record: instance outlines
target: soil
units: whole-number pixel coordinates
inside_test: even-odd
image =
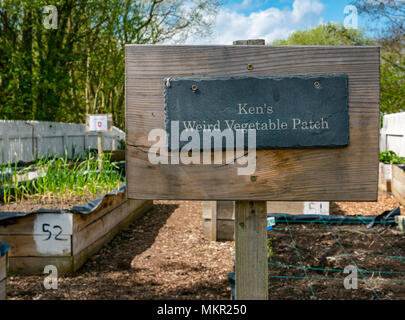
[[[201,215],[203,205],[197,201],[155,201],[153,208],[144,216],[119,234],[74,274],[59,277],[58,290],[46,290],[43,286],[44,276],[17,276],[9,278],[8,299],[215,299],[228,300],[232,296],[227,274],[233,271],[234,251],[234,242],[210,242],[204,233]],[[269,265],[269,295],[271,299],[319,299],[376,299],[375,291],[381,299],[405,299],[405,285],[399,281],[376,281],[376,279],[400,280],[405,281],[404,265],[405,261],[398,258],[405,255],[405,235],[393,228],[383,228],[379,226],[369,230],[362,226],[332,226],[332,231],[323,226],[313,225],[290,225],[290,230],[285,229],[286,225],[277,225],[275,229],[269,232],[274,254],[269,262],[280,264],[302,266],[300,260],[305,266],[342,270],[348,265],[356,264],[362,270],[401,272],[397,274],[375,273],[363,274],[368,278],[373,278],[366,283],[359,281],[357,290],[344,289],[343,278],[348,276],[341,271],[307,270],[307,277],[322,277],[337,278],[328,280],[311,279],[312,292],[303,270],[295,268]],[[340,212],[351,214],[361,210],[368,214],[378,214],[386,210],[391,210],[398,204],[391,197],[380,197],[379,205],[368,203],[334,204],[334,212]],[[300,277],[297,279],[275,278],[289,276]]]
[[[288,267],[276,265],[269,265],[269,291],[271,299],[377,299],[405,299],[405,233],[398,231],[394,228],[386,228],[379,226],[369,229],[364,226],[333,226],[327,227],[323,225],[290,225],[289,229],[284,225],[279,225],[277,229],[269,232],[268,236],[273,246],[274,255],[269,262],[296,267]],[[349,276],[342,271],[350,265],[368,273],[358,274],[358,289],[344,289],[344,278]],[[316,268],[316,270],[306,270],[297,268],[302,266]],[[298,277],[293,279],[289,277]],[[401,260],[398,256],[402,256]]]
[[[16,202],[11,202],[8,204],[0,203],[0,216],[2,212],[30,212],[42,209],[69,210],[74,206],[89,202],[95,199],[101,195],[99,194],[86,194],[83,196],[57,197],[51,196],[42,196],[41,198],[35,197],[30,196]]]

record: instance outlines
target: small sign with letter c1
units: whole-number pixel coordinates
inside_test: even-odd
[[[86,117],[86,130],[87,132],[91,131],[100,132],[112,131],[112,115],[110,114],[88,114]]]

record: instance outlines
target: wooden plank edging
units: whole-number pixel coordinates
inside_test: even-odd
[[[94,212],[87,215],[71,214],[69,213],[65,215],[71,215],[72,225],[70,233],[63,235],[67,240],[69,247],[68,251],[55,252],[48,254],[38,251],[35,240],[43,240],[44,235],[38,235],[28,234],[29,230],[34,230],[36,216],[29,216],[22,218],[18,218],[15,224],[12,219],[10,224],[12,232],[7,234],[7,225],[3,224],[0,229],[0,239],[6,239],[11,246],[9,260],[10,266],[9,270],[10,274],[42,274],[45,266],[50,265],[56,266],[58,270],[58,274],[65,274],[76,270],[87,261],[87,259],[109,241],[121,230],[127,226],[133,221],[142,216],[145,212],[151,208],[153,201],[135,200],[121,200],[126,194],[121,194],[117,197],[111,196],[105,203],[112,206],[113,208],[104,205]],[[80,236],[84,236],[80,246],[76,244]],[[17,231],[23,231],[23,234],[18,234]],[[87,232],[94,232],[88,236]]]
[[[0,300],[6,300],[7,294],[7,284],[8,264],[8,253],[4,254],[6,255],[0,256]]]
[[[392,165],[392,179],[391,188],[393,196],[399,201],[402,206],[405,206],[405,172],[402,168],[397,165]],[[402,212],[401,215],[405,215],[405,212]]]
[[[99,250],[107,243],[113,239],[118,232],[125,228],[134,221],[140,218],[146,212],[152,207],[153,201],[132,200],[128,200],[118,208],[113,211],[116,212],[124,207],[126,212],[125,218],[121,220],[113,227],[107,232],[99,234],[99,238],[93,242],[89,243],[87,241],[87,246],[82,248],[80,251],[74,253],[73,264],[73,270],[76,271],[86,262],[88,258],[94,254]],[[100,220],[102,224],[105,221]],[[74,237],[73,244],[74,246],[75,239]],[[84,235],[83,233],[80,235]]]

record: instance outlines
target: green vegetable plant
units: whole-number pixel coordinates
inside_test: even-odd
[[[0,186],[3,192],[2,200],[6,205],[13,201],[22,201],[29,198],[34,202],[50,201],[54,200],[64,202],[75,199],[84,201],[87,195],[99,195],[107,193],[119,187],[125,180],[118,168],[115,164],[110,162],[111,154],[104,154],[102,162],[103,166],[103,170],[98,170],[97,156],[93,155],[89,153],[85,159],[77,158],[73,160],[68,160],[67,153],[62,157],[45,157],[38,160],[34,165],[24,168],[18,168],[17,163],[11,164],[0,165]],[[36,173],[40,173],[36,179],[32,180],[27,180],[28,172],[35,167]]]
[[[393,163],[394,164],[401,164],[405,163],[405,158],[400,157],[393,151],[389,150],[389,151],[380,152],[379,159],[379,161],[384,163],[387,164]]]

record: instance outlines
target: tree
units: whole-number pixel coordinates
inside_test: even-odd
[[[336,24],[331,23],[327,24],[322,24],[315,28],[294,32],[286,39],[273,41],[271,45],[336,45],[334,46],[343,45],[368,45],[373,44],[372,40],[365,37],[364,32],[365,31],[353,29],[346,29],[342,24]]]
[[[397,31],[402,29],[400,22],[393,22],[392,24],[379,31],[380,38],[374,39],[367,38],[363,30],[347,29],[343,26],[338,24],[333,24],[321,25],[315,28],[292,33],[287,39],[274,41],[272,45],[373,45],[381,45],[381,99],[380,108],[381,116],[387,113],[405,111],[405,68],[404,50],[403,37],[405,36]],[[360,7],[362,11],[360,12],[365,12],[364,7]],[[363,0],[362,2],[376,2]],[[388,16],[393,17],[392,12]]]
[[[405,111],[405,1],[381,0],[358,0],[353,2],[361,14],[369,18],[373,22],[369,24],[376,35],[378,44],[382,47],[381,54],[382,63],[381,66],[381,114]]]
[[[202,36],[208,32],[220,4],[219,0],[108,0],[0,0],[0,119],[29,119],[71,122],[84,122],[86,113],[112,112],[115,125],[124,128],[125,118],[124,76],[125,44],[133,43],[144,44],[153,44],[168,40],[183,41],[192,31]],[[56,6],[58,15],[58,25],[56,29],[45,29],[44,21],[48,14],[44,12],[44,7],[50,5]]]

